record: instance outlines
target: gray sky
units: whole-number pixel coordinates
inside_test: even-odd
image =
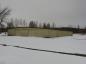
[[[78,24],[82,26],[86,26],[86,0],[0,0],[0,3],[2,7],[6,7],[7,5],[11,10],[12,8],[12,11],[10,17],[15,18],[19,18],[28,19],[28,23],[30,20],[33,20],[41,22],[50,22],[50,23],[54,22],[59,26],[61,26],[74,25],[74,26]]]

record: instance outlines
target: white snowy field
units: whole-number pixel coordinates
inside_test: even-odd
[[[12,47],[13,46],[15,46],[15,45],[24,47],[33,48],[46,50],[57,51],[62,52],[75,53],[86,54],[86,35],[75,35],[71,36],[61,37],[53,38],[49,38],[33,37],[28,37],[12,36],[0,36],[0,44],[5,44],[12,45],[12,46],[3,46],[0,45],[0,64],[85,64],[86,62],[86,57],[82,57],[78,56],[69,55],[54,53],[49,52],[39,51],[24,49],[20,48]]]

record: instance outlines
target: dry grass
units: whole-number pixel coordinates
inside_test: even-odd
[[[72,34],[72,32],[66,31],[54,30],[46,29],[32,28],[17,28],[13,29],[9,29],[8,31],[8,35],[19,36],[31,36],[44,37],[54,37],[67,36],[71,36]]]

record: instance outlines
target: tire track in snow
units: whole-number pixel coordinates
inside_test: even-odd
[[[31,48],[19,46],[16,46],[4,44],[0,44],[2,46],[9,46],[19,48],[31,50],[38,51],[42,51],[47,52],[56,53],[68,55],[80,56],[81,57],[86,57],[86,54],[74,53],[61,52],[49,50],[45,50],[41,49]]]

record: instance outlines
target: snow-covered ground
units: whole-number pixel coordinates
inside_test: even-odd
[[[86,54],[86,35],[79,35],[74,34],[73,36],[60,37],[54,38],[49,38],[33,37],[28,37],[12,36],[0,36],[0,44],[6,44],[11,45],[13,46],[2,46],[0,45],[0,64],[85,64],[86,62],[86,57],[82,57],[70,55],[60,54],[56,53],[58,54],[48,52],[40,51],[31,50],[19,48],[13,47],[11,47],[16,45],[19,46],[26,47],[39,49],[48,50],[63,52],[74,53],[79,53]]]
[[[6,32],[2,32],[4,33],[0,33],[0,36],[7,36],[9,34]]]

